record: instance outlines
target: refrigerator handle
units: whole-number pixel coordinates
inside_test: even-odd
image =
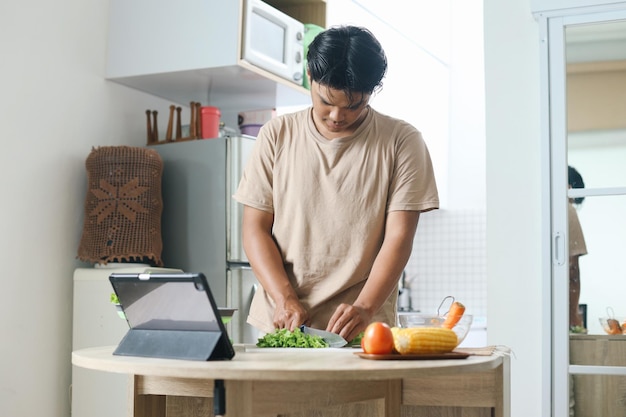
[[[257,284],[253,284],[250,291],[247,302],[248,307],[250,305],[255,294],[257,290]]]

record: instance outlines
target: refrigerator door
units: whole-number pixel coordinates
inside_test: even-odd
[[[228,305],[237,309],[230,323],[229,334],[234,343],[243,343],[256,344],[259,337],[259,331],[246,322],[249,312],[252,299],[259,284],[250,267],[243,265],[232,266],[228,271],[227,298]]]
[[[255,137],[241,136],[167,143],[154,146],[164,162],[162,190],[164,208],[162,218],[163,257],[165,264],[190,272],[201,272],[205,274],[219,307],[236,307],[229,304],[226,273],[230,263],[249,265],[241,243],[241,226],[243,206],[231,198],[238,186],[244,168],[255,142]]]
[[[238,137],[229,138],[228,143],[227,171],[228,171],[227,183],[228,197],[229,204],[227,214],[227,221],[229,226],[227,230],[227,260],[233,262],[240,262],[247,263],[248,260],[243,249],[241,238],[242,234],[242,224],[243,206],[232,198],[237,189],[249,156],[252,151],[255,142],[255,138],[250,136],[243,135]]]
[[[190,272],[201,272],[205,274],[219,307],[226,307],[226,215],[228,203],[227,196],[227,153],[228,141],[224,138],[213,139],[166,143],[153,147],[160,155],[164,163],[162,182],[163,208],[162,223],[163,249],[163,259],[166,264]]]

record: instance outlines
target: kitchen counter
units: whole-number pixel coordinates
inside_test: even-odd
[[[95,370],[128,374],[132,376],[131,393],[134,400],[128,415],[136,417],[175,417],[187,415],[212,415],[213,381],[224,380],[226,395],[226,416],[249,417],[286,415],[307,416],[307,410],[325,410],[323,416],[377,416],[396,417],[413,414],[412,408],[419,408],[419,416],[443,415],[445,409],[472,407],[472,416],[487,416],[506,417],[510,415],[510,392],[509,357],[504,351],[496,350],[491,356],[471,356],[465,359],[425,360],[367,360],[357,356],[358,349],[262,349],[238,344],[235,357],[229,361],[212,361],[206,362],[119,356],[112,355],[114,346],[83,349],[72,352],[72,363],[77,366]]]
[[[572,372],[574,415],[582,417],[591,416],[626,416],[626,399],[624,395],[626,384],[626,335],[570,334],[570,372]]]

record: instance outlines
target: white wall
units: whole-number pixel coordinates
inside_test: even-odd
[[[31,0],[0,3],[0,121],[3,147],[0,153],[0,187],[2,198],[0,209],[0,264],[2,269],[0,315],[0,415],[9,417],[44,416],[64,417],[70,414],[72,275],[75,266],[86,266],[75,259],[81,231],[86,183],[85,159],[94,146],[125,144],[143,146],[145,142],[145,109],[166,109],[169,104],[103,80],[107,8],[108,1]]]
[[[393,0],[392,5],[372,0],[334,0],[327,5],[327,26],[350,24],[367,27],[379,40],[388,58],[388,71],[381,91],[374,96],[371,101],[372,107],[383,113],[405,120],[421,131],[431,154],[442,203],[447,204],[449,128],[449,44],[440,42],[436,44],[418,39],[419,35],[412,33],[410,24],[405,19],[408,15],[400,12],[408,9],[411,0]],[[437,7],[433,14],[433,21],[445,21],[449,12],[449,1],[442,1],[447,7]],[[449,36],[446,25],[445,30],[438,29],[432,39],[439,40],[441,36]],[[417,23],[413,22],[414,26],[421,27],[420,14],[415,12]],[[422,17],[424,26],[429,21]]]
[[[453,0],[450,17],[451,24],[450,49],[451,53],[450,62],[450,142],[448,158],[449,185],[449,207],[456,209],[468,209],[484,211],[486,204],[486,172],[485,105],[483,10],[483,0]]]
[[[514,351],[511,360],[512,386],[512,417],[544,416],[542,403],[545,387],[542,377],[543,369],[550,366],[549,358],[542,357],[542,344],[549,342],[542,339],[542,322],[550,318],[549,311],[542,311],[542,283],[541,196],[540,97],[539,27],[531,14],[529,0],[484,0],[485,42],[486,120],[487,151],[486,160],[487,188],[487,254],[489,343],[507,345]]]
[[[482,35],[482,0],[444,0],[416,3],[412,0],[392,0],[388,2],[373,0],[334,0],[328,4],[328,25],[351,24],[367,26],[378,37],[388,57],[389,68],[382,90],[372,101],[373,107],[385,113],[408,121],[421,131],[431,153],[440,194],[441,208],[485,210],[485,181],[484,93]]]

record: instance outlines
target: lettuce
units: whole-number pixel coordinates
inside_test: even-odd
[[[293,331],[286,329],[276,329],[273,333],[269,333],[258,339],[256,346],[259,347],[277,347],[286,348],[290,347],[295,348],[324,348],[329,347],[328,343],[320,336],[312,335],[303,333],[298,327]]]

